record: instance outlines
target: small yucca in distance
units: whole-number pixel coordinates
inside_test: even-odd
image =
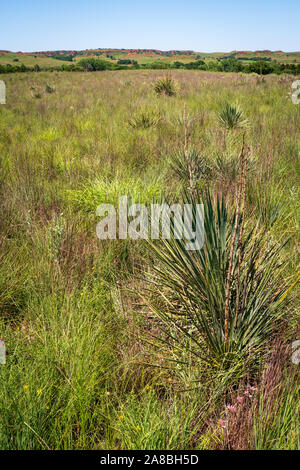
[[[45,88],[45,92],[50,94],[55,92],[55,87],[48,84],[46,84]]]
[[[238,105],[230,105],[229,103],[225,103],[225,104],[219,112],[218,116],[218,120],[221,126],[228,130],[237,129],[246,129],[248,122],[244,115],[243,111],[239,107]]]
[[[156,127],[159,123],[161,119],[161,117],[159,113],[152,111],[154,112],[152,112],[143,111],[133,116],[128,122],[129,126],[136,129],[148,129],[152,127]]]
[[[171,167],[173,171],[181,180],[185,181],[189,181],[190,177],[190,170],[191,170],[193,181],[196,184],[199,180],[204,179],[208,176],[210,170],[207,164],[207,159],[203,156],[199,155],[196,149],[192,148],[194,149],[189,150],[186,156],[184,152],[178,152],[172,156]]]
[[[171,96],[175,95],[177,92],[177,87],[175,82],[171,75],[166,75],[166,76],[162,78],[157,80],[154,85],[154,89],[156,93],[160,95]]]

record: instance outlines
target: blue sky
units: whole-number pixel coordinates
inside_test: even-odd
[[[248,50],[269,49],[273,50],[300,51],[300,0],[294,0],[246,0],[179,0],[144,1],[98,0],[54,0],[46,2],[42,0],[7,0],[0,3],[0,48],[15,51],[30,51],[64,49],[110,48],[154,48],[163,50],[178,49],[189,49],[206,52],[215,51]]]

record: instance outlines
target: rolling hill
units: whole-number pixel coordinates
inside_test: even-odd
[[[163,51],[155,49],[99,49],[78,50],[72,50],[41,51],[31,52],[13,52],[4,50],[0,50],[0,65],[9,64],[14,65],[23,64],[27,66],[34,66],[35,64],[48,67],[60,65],[64,62],[67,63],[75,63],[82,58],[91,57],[98,57],[115,63],[121,60],[134,60],[139,63],[160,62],[172,62],[179,60],[182,62],[189,62],[192,60],[202,60],[206,62],[230,57],[238,59],[245,63],[257,60],[274,61],[281,64],[296,64],[300,63],[300,52],[284,52],[279,50],[275,51],[266,50],[252,51],[213,52],[214,53],[197,52],[190,50],[177,50]]]

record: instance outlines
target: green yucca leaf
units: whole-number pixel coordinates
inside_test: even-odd
[[[239,257],[238,243],[234,245],[232,277],[229,306],[229,350],[225,340],[224,319],[226,277],[229,263],[229,255],[234,225],[235,215],[229,216],[224,201],[219,199],[213,204],[210,194],[207,193],[201,197],[204,205],[204,245],[202,249],[193,251],[187,250],[185,240],[174,239],[162,240],[160,244],[151,244],[156,261],[153,280],[154,292],[154,299],[149,303],[153,312],[162,321],[163,330],[170,342],[180,342],[181,346],[187,341],[195,357],[199,357],[208,363],[224,367],[232,367],[232,358],[240,358],[241,366],[248,357],[250,349],[255,362],[258,353],[266,344],[284,311],[280,308],[280,300],[287,287],[279,280],[280,270],[277,259],[281,249],[266,249],[264,236],[257,237],[252,231],[244,236],[241,245],[241,255],[240,276],[237,276]],[[184,202],[194,206],[200,195],[194,197],[186,192]],[[238,292],[239,298],[239,307],[236,318],[236,298]],[[238,236],[242,223],[241,218],[238,222]],[[180,341],[174,331],[178,331],[182,335]]]
[[[219,112],[218,117],[219,122],[224,128],[229,129],[239,129],[247,127],[248,122],[244,115],[243,111],[237,106],[232,106],[227,102]]]
[[[154,89],[157,94],[160,94],[168,96],[172,96],[176,94],[177,90],[177,86],[174,80],[171,76],[167,75],[167,76],[157,80],[154,85]]]
[[[171,161],[171,167],[174,173],[183,181],[188,183],[190,179],[190,174],[188,165],[187,160],[188,159],[192,174],[194,184],[196,184],[199,180],[204,179],[208,176],[210,170],[209,166],[205,157],[199,155],[195,148],[188,152],[188,156],[185,155],[184,152],[179,152],[173,155]]]
[[[141,112],[132,117],[128,122],[128,124],[132,127],[136,129],[148,129],[152,127],[156,127],[159,123],[161,119],[159,113],[148,111],[150,112]]]

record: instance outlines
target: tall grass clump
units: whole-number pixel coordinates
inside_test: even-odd
[[[207,179],[210,172],[210,168],[205,158],[199,155],[199,153],[195,148],[191,148],[190,145],[191,134],[196,120],[196,116],[189,116],[186,111],[186,103],[184,103],[184,108],[183,117],[178,119],[179,124],[183,126],[184,140],[184,149],[174,154],[171,159],[171,168],[178,178],[183,181],[193,194],[195,188],[206,179]]]
[[[90,283],[89,289],[82,287],[80,291],[70,294],[61,289],[53,294],[37,296],[31,300],[25,325],[11,330],[0,321],[1,332],[5,339],[9,353],[6,366],[0,369],[1,382],[6,384],[0,390],[1,403],[0,412],[0,449],[64,449],[96,447],[100,445],[102,430],[107,419],[98,413],[98,401],[105,402],[108,383],[116,365],[116,359],[114,349],[115,327],[107,297],[109,291],[103,287]],[[107,313],[107,319],[101,315],[104,309]]]
[[[238,390],[233,391],[228,401],[232,405],[226,406],[222,416],[222,424],[224,429],[222,446],[229,449],[288,450],[299,448],[300,440],[299,420],[300,416],[299,387],[299,371],[290,362],[290,346],[278,336],[273,343],[272,348],[261,375],[261,379],[252,386],[248,383],[241,384]]]

